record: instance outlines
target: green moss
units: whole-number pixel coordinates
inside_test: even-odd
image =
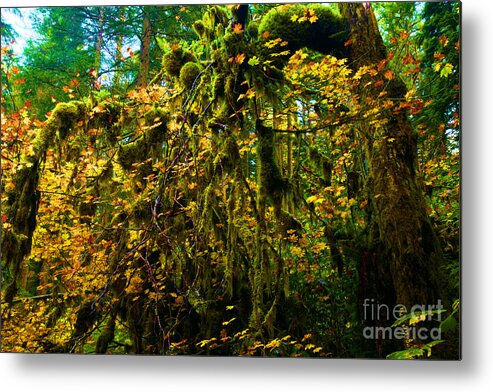
[[[103,354],[107,351],[109,344],[113,341],[115,334],[116,316],[111,316],[111,317],[107,324],[101,333],[97,340],[96,347],[96,353]]]
[[[197,61],[191,52],[184,50],[181,46],[164,55],[162,61],[162,65],[166,73],[170,76],[175,77],[179,77],[181,68],[185,64],[189,62],[195,62]]]
[[[72,101],[74,102],[63,103],[59,103],[55,108],[46,123],[45,128],[49,132],[57,132],[60,140],[64,140],[68,134],[69,130],[75,126],[83,117],[87,108],[85,103],[81,101]]]
[[[144,114],[145,123],[148,128],[142,136],[134,141],[120,146],[117,158],[119,165],[126,171],[130,171],[134,167],[134,163],[145,161],[147,158],[156,157],[162,152],[162,143],[165,138],[167,130],[167,124],[169,120],[169,113],[158,106],[155,106]],[[139,166],[139,172],[149,174],[151,165],[149,161],[149,164]]]
[[[206,28],[203,22],[204,21],[198,20],[193,23],[193,27],[199,38],[204,38],[206,30]]]
[[[259,25],[257,22],[253,22],[253,21],[249,23],[247,27],[247,33],[250,38],[254,40],[256,40],[258,36],[259,29]]]
[[[81,101],[74,101],[66,103],[59,103],[55,108],[46,122],[44,127],[40,129],[36,137],[33,142],[33,147],[34,155],[38,157],[43,154],[57,136],[58,136],[59,140],[64,140],[67,136],[69,131],[84,117],[87,107],[85,103]]]
[[[318,149],[312,146],[309,150],[309,156],[310,160],[318,172],[324,186],[330,186],[332,177],[332,163],[318,151]]]
[[[180,71],[180,81],[185,88],[190,89],[194,86],[194,81],[196,86],[197,85],[196,81],[201,71],[202,67],[198,63],[194,62],[188,62],[183,65]]]
[[[228,10],[224,7],[216,5],[217,6],[211,6],[205,14],[204,13],[203,20],[204,24],[212,31],[214,31],[214,27],[219,24],[226,26],[229,24],[230,14],[229,16]]]
[[[301,4],[296,4],[289,7],[281,6],[270,10],[262,19],[259,29],[259,35],[268,32],[268,37],[263,39],[264,42],[278,38],[288,41],[287,49],[291,50],[291,53],[302,48],[309,48],[325,54],[331,54],[335,56],[342,56],[345,52],[344,42],[347,40],[347,27],[345,21],[341,16],[336,14],[328,7],[322,5],[312,4],[308,6]],[[307,13],[308,9],[312,10],[319,20],[311,24],[309,21],[300,22],[291,20],[293,16],[297,16],[302,17]]]
[[[259,167],[258,176],[259,174],[259,184],[265,195],[272,200],[274,207],[280,206],[281,204],[283,192],[287,189],[288,185],[287,181],[282,176],[279,168],[276,163],[274,151],[274,131],[257,123],[257,132],[258,136],[257,141],[257,155]]]
[[[2,234],[1,248],[2,250],[2,257],[5,261],[5,265],[7,268],[18,262],[20,260],[28,253],[28,237],[22,234],[17,234],[10,230],[4,230]]]

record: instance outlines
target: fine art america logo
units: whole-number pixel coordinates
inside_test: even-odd
[[[443,312],[443,308],[440,298],[435,305],[428,305],[416,304],[408,311],[404,305],[398,304],[391,308],[388,305],[379,303],[373,299],[366,298],[363,303],[363,320],[373,322],[378,326],[366,326],[363,330],[363,335],[365,339],[398,339],[441,340],[441,329],[437,327],[430,328],[428,322],[428,326],[419,326],[418,323],[422,321],[441,321],[441,312]],[[402,321],[405,319],[410,319],[409,325],[405,325]],[[392,322],[391,326],[388,325]]]

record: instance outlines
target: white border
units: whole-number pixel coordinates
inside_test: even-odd
[[[491,99],[493,63],[491,40],[493,36],[493,2],[481,0],[463,0],[463,144],[463,223],[462,227],[463,261],[463,360],[459,362],[442,362],[351,360],[212,358],[128,357],[0,354],[0,386],[1,390],[34,391],[128,391],[198,390],[203,391],[238,390],[253,391],[257,389],[275,391],[385,391],[389,390],[408,391],[487,391],[493,384],[491,366],[493,351],[493,308],[490,302],[493,297],[493,251],[490,246],[492,242],[493,170],[493,103]],[[2,0],[1,7],[34,6],[45,5],[164,4],[154,0],[110,1],[34,1]],[[181,5],[195,2],[182,0]]]

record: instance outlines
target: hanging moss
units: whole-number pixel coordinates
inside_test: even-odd
[[[155,106],[144,114],[145,123],[149,128],[146,132],[144,136],[148,143],[154,144],[161,142],[165,139],[167,130],[167,126],[169,121],[170,116],[169,111],[165,110],[158,106]]]
[[[253,21],[249,23],[247,27],[247,33],[249,37],[253,40],[256,40],[258,36],[259,30],[259,26],[258,22],[253,22]]]
[[[200,38],[204,38],[205,36],[206,28],[203,22],[204,21],[198,20],[193,23],[193,28],[199,37]]]
[[[31,250],[32,238],[36,225],[36,217],[40,197],[37,188],[39,180],[39,167],[44,159],[47,150],[58,137],[59,142],[65,139],[70,131],[84,118],[87,108],[85,103],[80,101],[66,102],[57,105],[43,127],[39,131],[33,142],[33,150],[31,154],[22,156],[21,164],[13,178],[14,185],[13,190],[7,193],[6,213],[12,225],[12,233],[2,237],[2,248],[8,249],[9,263],[11,267],[13,280],[8,288],[7,295],[8,299],[12,301],[18,286],[16,281],[21,273],[21,263]]]
[[[190,52],[185,50],[181,47],[179,47],[164,55],[162,60],[162,64],[163,68],[168,75],[174,77],[179,77],[181,68],[183,67],[183,65],[189,62],[196,62],[197,60],[194,55]]]
[[[188,62],[183,65],[180,71],[180,81],[185,88],[190,89],[193,87],[194,83],[197,84],[196,80],[201,71],[202,67],[198,63],[194,62]]]
[[[311,147],[309,150],[309,157],[318,172],[324,186],[326,187],[331,185],[332,173],[332,166],[333,168],[332,162],[320,153],[316,147]]]
[[[56,133],[60,141],[65,139],[67,137],[68,133],[83,117],[87,109],[86,104],[81,101],[73,101],[66,103],[59,103],[55,108],[46,123],[43,131],[50,133],[52,137],[54,132]]]
[[[273,130],[258,123],[257,126],[257,157],[259,166],[258,171],[258,179],[260,187],[263,191],[265,196],[271,199],[271,200],[276,207],[281,205],[283,191],[284,192],[289,186],[287,180],[282,177],[280,170],[276,163],[274,149],[274,134]]]
[[[345,20],[339,15],[335,14],[331,9],[323,5],[311,4],[308,6],[301,4],[295,4],[289,7],[281,6],[269,11],[262,19],[259,29],[260,36],[265,33],[269,33],[267,37],[262,39],[263,42],[279,38],[288,42],[287,48],[293,53],[302,48],[309,48],[325,54],[344,57],[346,50],[344,43],[347,39],[347,28]],[[292,19],[296,16],[301,17],[306,15],[308,10],[312,10],[314,14],[318,19],[313,23],[309,21],[299,22]]]
[[[77,123],[83,118],[87,110],[87,107],[85,103],[81,101],[74,101],[66,103],[59,103],[52,112],[50,116],[47,120],[44,127],[39,130],[37,135],[33,142],[33,157],[40,157],[52,143],[57,136],[59,140],[64,140],[67,136],[70,129],[74,128]]]
[[[148,128],[142,136],[134,141],[123,145],[120,145],[117,160],[121,167],[126,171],[134,170],[134,164],[145,161],[147,158],[156,157],[162,152],[162,143],[166,136],[167,128],[167,124],[169,120],[169,113],[158,107],[154,107],[144,114],[145,123]],[[139,165],[139,171],[143,174],[149,175],[153,163],[149,162],[147,164]]]
[[[5,260],[5,267],[9,268],[15,262],[22,259],[29,251],[29,243],[28,238],[26,235],[14,233],[12,230],[3,230],[2,235],[1,247],[2,251],[2,255]]]
[[[209,7],[208,11],[204,13],[203,20],[204,24],[208,27],[213,31],[215,26],[219,24],[225,25],[229,24],[230,16],[226,8],[221,6],[216,5]]]
[[[99,316],[99,312],[97,310],[95,306],[92,302],[85,302],[80,308],[77,314],[77,318],[74,326],[74,330],[72,334],[71,342],[76,343],[77,339],[81,338],[94,324]]]
[[[116,317],[116,312],[114,315],[110,315],[110,319],[98,338],[96,344],[96,354],[103,354],[107,351],[109,344],[113,341],[115,333]]]

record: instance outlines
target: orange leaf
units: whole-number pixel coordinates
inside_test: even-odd
[[[75,78],[73,78],[70,82],[70,84],[71,86],[76,88],[80,86],[80,82]]]
[[[411,54],[406,55],[403,59],[403,64],[406,65],[414,63],[415,59],[414,58]]]
[[[241,23],[235,23],[233,30],[235,34],[242,34],[244,31],[242,27],[243,27]]]
[[[237,55],[236,56],[234,60],[237,64],[242,64],[244,61],[246,56],[244,55],[246,54],[241,53]]]
[[[264,31],[266,32],[262,33],[262,37],[263,39],[267,39],[270,35],[269,31]]]
[[[394,79],[395,75],[393,70],[389,69],[382,75],[385,76],[385,79],[390,80]]]
[[[17,66],[13,66],[11,69],[11,71],[14,75],[19,73],[20,71],[18,67]]]

